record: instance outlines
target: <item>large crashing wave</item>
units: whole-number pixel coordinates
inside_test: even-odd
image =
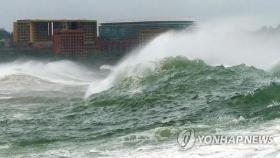
[[[191,32],[187,31],[175,32],[169,32],[159,36],[145,46],[133,52],[116,66],[110,75],[104,80],[100,82],[93,82],[89,88],[86,97],[98,93],[111,88],[122,78],[133,76],[138,76],[154,70],[159,64],[161,60],[167,57],[184,56],[190,59],[198,59],[202,60],[208,64],[213,66],[217,65],[232,66],[243,64],[263,69],[268,70],[279,61],[280,57],[280,46],[279,44],[280,36],[269,34],[265,34],[251,31],[255,29],[243,23],[249,23],[255,26],[255,22],[249,19],[242,19],[240,20],[226,21],[222,23],[211,23],[200,25],[196,31]]]
[[[230,67],[218,66],[211,66],[200,60],[191,60],[181,56],[165,58],[154,64],[153,69],[148,68],[144,71],[134,70],[140,74],[118,76],[114,86],[107,90],[94,95],[84,102],[77,102],[63,106],[49,106],[49,99],[46,100],[46,106],[39,107],[40,111],[35,111],[37,118],[26,120],[9,120],[8,124],[21,127],[27,132],[28,136],[19,134],[16,140],[8,136],[9,143],[13,146],[7,153],[13,152],[14,148],[31,147],[44,145],[51,146],[47,152],[43,154],[50,155],[51,150],[57,149],[56,143],[62,143],[63,147],[68,146],[65,150],[69,151],[69,155],[85,157],[89,154],[100,154],[109,157],[105,154],[116,156],[116,151],[121,151],[132,153],[143,152],[148,145],[151,149],[146,152],[153,153],[159,150],[164,152],[167,148],[160,149],[166,143],[175,141],[177,132],[184,128],[195,128],[208,134],[219,132],[233,131],[250,127],[258,127],[263,123],[279,118],[280,87],[277,82],[278,78],[276,74],[244,65],[245,64]],[[168,153],[172,153],[178,150],[176,143],[171,145],[176,148]],[[31,128],[36,120],[36,130]],[[14,128],[7,128],[8,132]],[[223,147],[219,152],[224,151]],[[177,155],[173,157],[183,157]]]
[[[200,60],[190,60],[184,57],[172,57],[163,59],[155,70],[140,76],[130,76],[121,80],[108,90],[94,95],[90,97],[88,105],[83,111],[88,112],[94,109],[115,109],[107,113],[113,116],[113,118],[106,116],[105,121],[110,120],[110,126],[118,124],[120,120],[128,120],[122,125],[125,126],[124,133],[133,130],[149,129],[156,127],[179,127],[183,125],[185,127],[192,127],[198,125],[214,128],[231,129],[233,125],[236,128],[245,128],[248,124],[252,125],[258,122],[273,120],[280,117],[278,112],[280,107],[280,85],[274,73],[269,72],[244,65],[245,64],[231,67],[217,66],[210,66]],[[137,128],[129,124],[129,120],[137,120]]]
[[[216,100],[225,101],[224,103],[229,105],[234,104],[240,104],[242,103],[235,100],[238,98],[250,102],[249,99],[257,101],[257,100],[261,100],[260,104],[265,104],[269,105],[273,101],[277,102],[279,87],[277,74],[252,67],[241,65],[231,67],[217,66],[209,66],[201,60],[190,60],[184,57],[172,57],[163,59],[155,69],[144,74],[136,76],[134,75],[129,77],[119,76],[119,80],[110,90],[102,92],[91,97],[91,98],[95,104],[101,98],[106,98],[106,102],[110,102],[114,105],[127,100],[135,100],[132,102],[127,102],[127,105],[142,104],[146,104],[144,100],[153,98],[160,101],[166,99],[171,101],[183,99],[182,104],[193,100],[203,100],[207,103],[215,102]],[[112,98],[114,101],[110,101]]]

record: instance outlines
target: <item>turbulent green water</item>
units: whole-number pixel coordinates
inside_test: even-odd
[[[185,128],[194,128],[198,131],[209,134],[218,133],[252,133],[256,132],[267,133],[278,138],[280,129],[277,123],[280,117],[280,93],[279,74],[275,72],[269,72],[244,65],[240,65],[232,67],[210,66],[199,60],[189,60],[183,57],[164,58],[155,69],[147,71],[141,76],[124,77],[115,83],[113,87],[100,93],[93,95],[85,101],[84,97],[88,84],[67,84],[51,81],[31,74],[17,73],[2,76],[0,80],[0,157],[49,157],[53,158],[64,157],[182,157],[190,156],[195,157],[227,157],[256,156],[278,157],[280,152],[280,147],[276,145],[267,147],[251,146],[245,147],[239,152],[240,148],[210,148],[188,151],[180,151],[176,143],[177,132]],[[1,71],[5,70],[3,64]]]

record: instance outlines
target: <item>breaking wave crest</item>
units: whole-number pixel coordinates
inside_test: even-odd
[[[251,27],[247,25],[239,25],[250,22],[255,25],[255,22],[250,19],[240,19],[236,20],[229,20],[223,23],[207,23],[200,25],[198,29],[194,31],[168,32],[157,37],[145,46],[134,51],[116,66],[108,77],[102,81],[94,82],[89,87],[86,97],[112,88],[120,79],[132,76],[136,76],[150,72],[156,69],[162,59],[170,57],[183,56],[191,60],[198,59],[202,60],[207,64],[213,66],[221,65],[228,66],[234,66],[244,64],[265,70],[269,70],[279,62],[280,56],[279,52],[280,48],[279,42],[280,36],[271,34],[263,33],[256,31],[256,27]]]
[[[89,69],[79,64],[69,61],[65,60],[59,61],[36,61],[30,60],[26,61],[19,60],[9,63],[0,64],[0,79],[8,79],[13,80],[17,79],[20,81],[20,76],[24,77],[26,80],[27,76],[42,79],[40,80],[45,80],[46,82],[50,82],[66,84],[87,84],[91,82],[93,80],[98,79],[99,75],[92,70]]]

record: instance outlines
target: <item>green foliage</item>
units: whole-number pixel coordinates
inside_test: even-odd
[[[10,38],[11,36],[11,34],[9,32],[2,28],[0,28],[0,39],[5,38]]]

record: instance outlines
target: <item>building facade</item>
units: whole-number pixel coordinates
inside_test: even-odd
[[[113,51],[122,52],[127,52],[138,46],[143,45],[157,36],[165,32],[172,30],[183,30],[187,28],[189,29],[194,25],[194,21],[155,21],[133,22],[102,23],[99,25],[99,37],[97,37],[97,21],[93,20],[19,20],[14,23],[13,42],[16,47],[48,48],[52,48],[56,54],[63,54],[67,56],[76,55],[85,55],[89,52],[93,52],[95,50],[99,50],[109,52]]]
[[[53,43],[59,40],[53,40],[56,32],[60,34],[57,36],[64,36],[61,34],[66,34],[65,30],[69,31],[69,35],[63,37],[63,39],[67,37],[73,42],[73,39],[78,39],[71,36],[72,35],[76,36],[78,30],[82,34],[83,40],[84,49],[89,49],[94,48],[95,43],[97,38],[97,21],[93,20],[19,20],[14,23],[13,40],[14,45],[20,47],[48,48],[52,48],[54,45],[57,51],[57,45],[64,42],[57,43]],[[68,47],[70,48],[66,50],[71,50],[72,47]],[[81,41],[75,41],[78,43]]]
[[[99,27],[99,35],[100,45],[101,49],[108,49],[114,48],[123,49],[123,51],[125,51],[140,45],[144,45],[145,44],[152,39],[161,34],[168,31],[173,30],[177,30],[175,31],[182,30],[188,28],[189,28],[194,25],[194,21],[145,21],[143,22],[131,22],[109,23],[102,23]]]
[[[75,55],[85,56],[87,55],[87,51],[85,50],[84,43],[84,37],[82,31],[78,30],[63,30],[61,31],[57,31],[54,33],[53,42],[53,48],[54,52],[58,54],[62,54],[66,56],[77,56]]]

